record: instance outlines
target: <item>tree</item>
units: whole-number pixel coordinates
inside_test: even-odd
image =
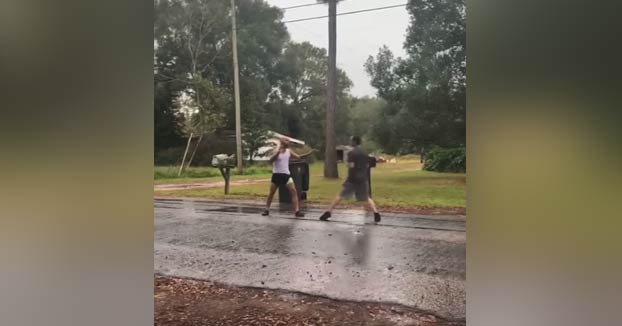
[[[235,123],[233,105],[231,97],[233,73],[231,65],[230,10],[227,2],[218,0],[154,0],[155,15],[154,30],[155,58],[154,67],[155,77],[159,82],[173,85],[172,96],[177,99],[181,94],[191,95],[193,108],[191,127],[200,135],[192,153],[195,154],[204,135],[219,127],[230,127]],[[246,0],[239,0],[237,8],[239,25],[238,36],[240,59],[240,72],[242,96],[241,107],[254,107],[258,103],[263,104],[272,87],[272,72],[288,36],[284,24],[280,22],[282,14],[278,8],[272,7],[262,1]]]
[[[255,118],[250,118],[252,119],[247,120],[244,126],[243,134],[242,134],[244,145],[244,154],[249,158],[249,162],[252,166],[255,157],[259,154],[260,149],[268,144],[268,135],[267,130],[263,122]]]
[[[197,80],[193,82],[194,88],[186,90],[188,95],[185,105],[192,110],[189,123],[191,132],[200,135],[195,145],[191,156],[188,161],[187,166],[191,165],[194,158],[204,136],[204,135],[213,133],[217,129],[224,125],[225,115],[223,109],[230,100],[229,94],[225,93],[223,89],[215,87],[209,80],[205,80],[201,76],[197,76]],[[205,96],[197,96],[196,92]],[[197,103],[198,99],[202,102]]]
[[[171,85],[167,83],[162,83],[154,79],[154,148],[157,150],[178,146],[183,144],[182,133],[183,120],[181,116],[175,109],[173,103],[174,92],[171,88]]]
[[[221,3],[217,1],[195,0],[162,0],[155,3],[156,11],[156,23],[154,24],[156,37],[156,73],[158,77],[169,82],[180,84],[184,86],[177,95],[187,94],[192,97],[191,103],[186,103],[191,108],[191,128],[199,137],[188,163],[190,165],[206,132],[222,126],[224,122],[222,115],[226,105],[225,101],[226,97],[223,89],[212,82],[206,72],[216,59],[226,53],[225,46],[226,34],[221,28],[226,25],[226,18],[227,8]]]
[[[466,134],[466,13],[464,0],[411,0],[407,7],[411,17],[411,22],[404,45],[407,53],[406,59],[394,58],[392,53],[385,47],[381,48],[376,57],[370,57],[366,64],[367,73],[372,77],[372,84],[377,90],[379,96],[388,102],[379,119],[385,123],[374,128],[374,137],[389,153],[410,152],[435,146],[464,146]]]
[[[350,120],[352,124],[351,133],[362,137],[366,140],[372,138],[372,131],[377,126],[381,126],[383,129],[382,122],[383,122],[380,118],[381,110],[386,106],[386,102],[380,99],[367,97],[353,99],[353,105],[349,115],[350,115]]]
[[[290,42],[285,49],[278,64],[275,73],[278,78],[267,107],[268,121],[274,121],[272,128],[284,132],[293,137],[303,139],[312,147],[318,149],[322,152],[325,148],[325,139],[326,93],[328,58],[326,50],[315,47],[308,42],[300,43]],[[340,109],[336,115],[336,122],[341,126],[345,126],[348,120],[348,108],[350,104],[350,98],[349,93],[352,83],[343,70],[337,69],[337,102]],[[348,128],[340,128],[336,132],[338,139],[350,132]]]
[[[326,120],[327,110],[327,92],[329,59],[326,50],[304,43],[289,42],[289,36],[282,20],[282,11],[261,1],[253,0],[236,0],[237,10],[242,129],[250,134],[259,129],[270,129],[303,139],[314,148],[324,151],[326,146],[325,133],[327,121],[332,121],[341,128],[335,131],[335,141],[345,141],[350,132],[349,114],[354,103],[349,93],[352,83],[343,71],[336,69],[335,88],[337,109],[333,119]],[[230,9],[227,1],[215,0],[155,0],[154,43],[154,78],[161,89],[161,106],[167,110],[166,121],[174,126],[172,113],[179,118],[182,108],[187,114],[186,132],[197,134],[189,151],[190,163],[200,161],[203,137],[209,137],[214,129],[234,129],[235,123],[232,97],[233,89],[233,73],[231,63]],[[187,145],[182,141],[178,146]],[[182,134],[178,126],[177,133]]]

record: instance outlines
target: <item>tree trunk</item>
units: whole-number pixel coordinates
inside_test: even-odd
[[[326,142],[324,168],[324,177],[329,178],[338,178],[337,158],[336,147],[335,119],[336,111],[336,88],[337,84],[336,55],[336,26],[337,0],[329,0],[329,60],[327,76],[327,99],[328,99],[326,115]]]
[[[203,132],[202,132],[196,144],[192,154],[188,162],[187,167],[191,167],[190,166],[197,151],[197,149],[198,149],[203,137]]]

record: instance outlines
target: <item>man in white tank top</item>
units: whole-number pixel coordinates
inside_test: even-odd
[[[301,157],[289,149],[289,141],[285,138],[281,138],[280,143],[275,152],[270,159],[270,161],[273,165],[273,173],[269,193],[266,204],[266,208],[262,215],[264,216],[268,216],[272,200],[277,189],[281,186],[287,186],[291,193],[291,197],[294,205],[296,217],[304,217],[304,214],[300,210],[298,195],[293,181],[290,176],[289,164],[291,156],[297,159]]]

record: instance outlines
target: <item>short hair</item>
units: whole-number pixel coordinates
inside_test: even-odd
[[[361,137],[359,136],[352,136],[351,139],[352,142],[357,145],[361,145]]]
[[[286,137],[281,137],[279,140],[281,144],[281,146],[285,148],[289,148],[289,139],[285,138]]]

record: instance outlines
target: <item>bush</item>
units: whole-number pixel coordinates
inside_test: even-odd
[[[455,148],[449,149],[439,148],[435,148],[425,155],[425,159],[423,169],[427,171],[444,172],[449,172],[462,173],[466,172],[466,148]]]
[[[178,147],[174,148],[161,149],[154,151],[154,161],[155,165],[179,165],[183,156],[184,151],[184,147]]]

